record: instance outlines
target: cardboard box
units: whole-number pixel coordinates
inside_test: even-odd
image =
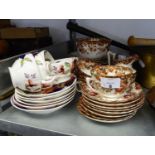
[[[0,19],[0,28],[9,27],[11,26],[11,23],[9,19]]]
[[[49,35],[49,29],[45,27],[43,28],[14,28],[10,27],[12,28],[4,28],[0,29],[0,39],[30,39],[35,38],[48,37]]]

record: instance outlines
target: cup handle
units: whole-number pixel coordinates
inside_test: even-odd
[[[77,92],[83,93],[82,92],[80,87],[81,81],[77,81],[76,88]]]
[[[114,60],[116,56],[116,53],[111,52],[113,51],[108,51],[107,54],[108,61],[108,65],[111,65],[111,57],[112,55],[112,60]]]
[[[43,84],[50,84],[52,87],[54,80],[55,82],[56,77],[54,75],[51,80],[47,81],[43,80],[42,83]]]
[[[93,88],[92,87],[90,83],[90,81],[93,79],[88,77],[86,79],[86,83],[89,88],[93,91],[97,93],[99,92],[95,89]]]

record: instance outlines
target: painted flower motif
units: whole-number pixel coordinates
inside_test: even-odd
[[[24,61],[32,62],[33,61],[29,58],[24,58]]]
[[[56,66],[52,66],[52,68],[50,68],[50,71],[54,73],[55,73],[59,72],[57,71],[57,67]]]
[[[31,73],[31,78],[34,79],[36,78],[36,73],[32,74]]]
[[[24,73],[25,77],[25,78],[29,79],[30,76],[28,75],[30,74]]]
[[[39,65],[43,65],[43,63],[39,60],[35,60],[36,64]]]
[[[23,58],[25,59],[21,60],[21,66],[23,66],[25,62],[25,61],[30,62],[31,62],[33,61],[29,58]]]
[[[30,79],[35,79],[36,77],[36,73],[32,74],[30,74],[24,73],[25,77],[25,78]]]
[[[65,63],[65,67],[70,68],[70,63],[66,62]]]

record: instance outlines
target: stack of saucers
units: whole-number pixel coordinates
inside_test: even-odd
[[[108,98],[104,97],[100,94],[95,93],[89,89],[85,84],[82,89],[82,96],[79,101],[78,106],[77,106],[80,113],[86,117],[92,120],[99,121],[97,122],[114,123],[124,121],[134,116],[139,109],[143,106],[144,102],[144,94],[142,90],[142,89],[138,83],[136,83],[135,87],[134,85],[131,92],[129,93],[128,94],[116,99],[112,98]]]
[[[114,123],[124,121],[134,116],[139,109],[143,106],[144,102],[144,95],[141,85],[136,82],[135,81],[135,71],[128,67],[120,66],[96,66],[92,69],[91,73],[92,77],[90,78],[86,78],[86,83],[83,83],[81,88],[82,96],[79,101],[78,106],[77,106],[80,113],[86,117],[92,120],[99,121],[97,122]],[[113,88],[113,86],[116,86],[119,85],[119,88]],[[107,85],[111,85],[108,88]]]
[[[69,104],[73,99],[75,95],[76,91],[76,82],[77,80],[74,74],[75,64],[76,58],[75,57],[56,60],[55,61],[48,51],[42,51],[35,56],[29,53],[25,55],[24,58],[20,58],[15,61],[12,67],[9,68],[10,73],[13,85],[15,89],[15,94],[12,96],[11,101],[12,106],[19,110],[24,111],[29,113],[40,114],[47,114],[55,111]]]

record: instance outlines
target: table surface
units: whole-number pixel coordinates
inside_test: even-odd
[[[79,98],[79,94],[77,94],[74,99],[69,105],[62,109],[48,115],[34,115],[22,112],[12,107],[9,108],[0,114],[0,130],[2,130],[14,133],[21,135],[71,135],[88,136],[86,135],[93,136],[103,136],[101,135],[110,136],[118,135],[125,136],[123,135],[140,136],[144,136],[155,135],[155,110],[150,107],[147,103],[140,109],[134,117],[126,121],[118,123],[110,124],[104,123],[100,123],[90,120],[79,114],[76,108],[76,104]],[[58,45],[48,48],[54,56],[55,58],[66,57],[68,48],[68,44],[63,44],[61,47]],[[58,50],[58,53],[52,51]],[[8,98],[5,102],[9,102]]]
[[[90,120],[79,114],[79,113],[76,108],[76,104],[79,98],[78,94],[73,101],[66,107],[56,112],[52,113],[48,115],[35,115],[22,112],[11,107],[2,113],[0,115],[0,129],[1,129],[19,134],[26,135],[74,135],[85,136],[89,135],[97,136],[101,135],[108,136],[113,136],[117,135],[117,136],[121,135],[122,136],[126,135],[137,136],[144,136],[155,135],[155,110],[150,107],[147,103],[140,109],[134,117],[126,121],[114,124],[100,123],[93,121]]]

